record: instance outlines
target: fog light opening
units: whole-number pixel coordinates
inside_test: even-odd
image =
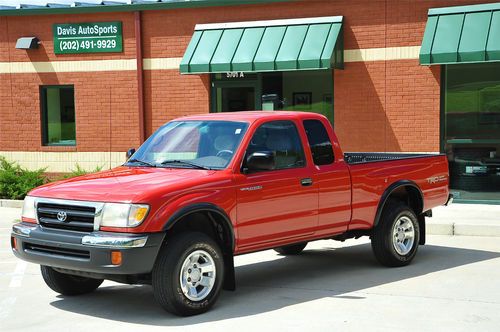
[[[114,265],[121,265],[122,263],[122,255],[120,251],[112,251],[111,254],[111,263]]]

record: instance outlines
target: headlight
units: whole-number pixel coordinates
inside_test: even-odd
[[[146,217],[149,210],[149,206],[142,204],[134,204],[112,203],[106,203],[104,206],[102,219],[100,225],[107,227],[135,227],[141,224]]]
[[[36,222],[35,198],[30,196],[26,196],[24,200],[24,203],[22,211],[22,221],[31,222]]]

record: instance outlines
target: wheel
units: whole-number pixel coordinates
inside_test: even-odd
[[[294,244],[276,248],[274,250],[280,254],[283,255],[295,255],[300,254],[307,245],[307,242],[304,243]]]
[[[99,287],[102,283],[104,279],[96,279],[72,275],[61,273],[48,266],[41,266],[41,270],[42,276],[46,284],[54,291],[63,295],[71,296],[76,295],[80,295],[90,293]]]
[[[408,265],[416,255],[419,243],[419,226],[415,212],[403,202],[395,201],[391,201],[384,208],[379,224],[374,228],[371,239],[372,249],[377,260],[383,265],[391,267],[396,267]]]
[[[204,233],[193,232],[179,233],[161,249],[153,270],[152,281],[154,295],[159,304],[168,312],[182,316],[189,316],[203,313],[210,309],[216,301],[221,291],[224,273],[224,266],[222,253],[217,243]]]

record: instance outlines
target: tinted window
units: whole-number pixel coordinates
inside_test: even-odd
[[[311,149],[314,162],[317,165],[326,165],[330,164],[334,162],[334,155],[331,141],[330,140],[326,129],[322,123],[318,120],[304,120],[304,126],[308,139]]]
[[[76,145],[75,107],[74,94],[74,90],[73,86],[45,86],[40,89],[41,96],[42,118],[42,137],[43,145],[67,145],[72,146]]]
[[[254,134],[247,150],[247,156],[258,151],[270,151],[274,153],[276,164],[275,169],[284,169],[302,167],[305,165],[305,161],[303,149],[296,126],[290,121],[273,121],[265,124],[259,127]]]

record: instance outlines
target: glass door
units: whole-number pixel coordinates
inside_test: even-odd
[[[471,64],[445,65],[443,125],[444,150],[447,154],[450,164],[450,187],[457,201],[467,202],[469,201],[499,204],[500,200],[500,76],[500,63],[486,63],[484,64]]]
[[[245,82],[214,82],[212,92],[212,112],[232,112],[258,110],[261,109],[261,102],[259,97],[260,91],[257,81],[247,81]]]

